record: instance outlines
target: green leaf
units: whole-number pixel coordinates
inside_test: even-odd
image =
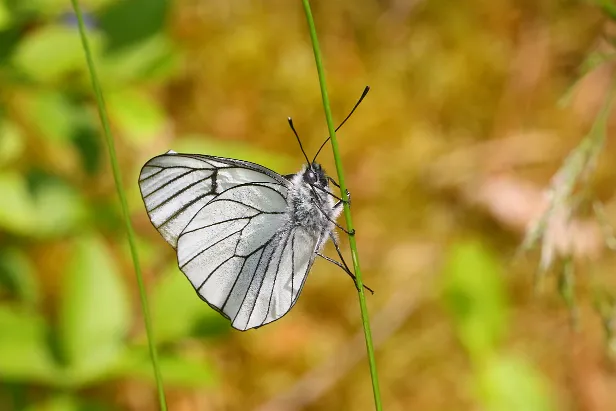
[[[506,329],[506,309],[505,294],[501,270],[497,262],[489,251],[477,242],[463,242],[453,246],[449,253],[448,259],[443,278],[444,285],[443,296],[445,304],[449,310],[457,327],[460,340],[468,351],[472,358],[478,360],[492,353]]]
[[[31,94],[24,100],[23,113],[28,121],[37,132],[45,139],[56,143],[70,141],[71,135],[73,130],[73,126],[77,119],[78,113],[76,109],[65,94],[57,91],[40,91],[36,93]]]
[[[157,343],[175,342],[190,335],[197,326],[203,321],[209,321],[216,322],[221,316],[200,299],[187,278],[174,264],[157,284],[152,296],[152,310],[154,330]]]
[[[0,210],[0,228],[14,234],[42,238],[64,234],[77,227],[82,226],[87,216],[87,209],[84,201],[77,191],[59,179],[43,177],[43,182],[39,182],[30,190],[27,178],[17,173],[8,171],[0,174],[0,190],[3,194]]]
[[[90,120],[90,116],[84,115],[81,122],[74,124],[74,130],[72,134],[72,140],[73,144],[80,154],[82,167],[88,175],[92,176],[97,174],[100,170],[103,157],[102,154],[104,148],[98,128]]]
[[[73,247],[73,254],[63,280],[59,320],[59,330],[61,349],[69,368],[72,379],[76,384],[88,382],[93,379],[99,378],[111,369],[119,358],[124,348],[124,341],[130,325],[130,310],[127,292],[111,255],[100,238],[93,236],[85,236],[77,240]]]
[[[141,145],[150,141],[162,132],[165,124],[165,114],[161,107],[152,98],[134,91],[126,90],[109,92],[106,99],[109,113],[115,124],[127,138]]]
[[[21,0],[8,0],[13,10],[17,13],[34,17],[39,19],[47,19],[45,20],[55,19],[59,16],[63,16],[69,13],[66,0],[29,0],[25,1]],[[115,2],[119,0],[80,0],[80,3],[89,10],[94,10],[110,3]]]
[[[71,231],[76,228],[83,226],[88,216],[87,207],[83,198],[75,189],[57,178],[53,180],[48,180],[46,184],[39,186],[35,192],[34,200],[38,215],[36,230],[38,237],[48,237],[61,235]]]
[[[45,25],[24,38],[19,44],[14,56],[13,62],[16,67],[33,79],[45,83],[55,82],[70,75],[74,77],[75,72],[85,73],[84,56],[78,31],[71,27],[60,25]],[[97,56],[101,49],[101,37],[95,32],[90,31],[89,38],[92,51]]]
[[[83,410],[75,396],[66,394],[60,394],[48,399],[41,401],[39,401],[32,405],[27,408],[26,411],[79,411]]]
[[[27,255],[22,249],[12,247],[0,250],[0,283],[6,284],[10,290],[16,294],[26,306],[34,307],[38,305],[40,298],[39,284],[36,276],[34,267]]]
[[[556,409],[553,399],[550,394],[547,382],[533,367],[522,360],[514,357],[498,356],[487,362],[478,376],[478,385],[480,398],[486,411],[551,411]]]
[[[0,191],[2,194],[2,207],[0,207],[0,228],[16,234],[30,234],[36,229],[36,225],[38,218],[25,178],[16,172],[9,171],[0,174]]]
[[[21,156],[25,147],[25,143],[22,132],[18,126],[13,123],[6,120],[0,121],[0,166],[3,166],[15,160]]]
[[[167,354],[163,354],[159,356],[162,375],[166,386],[191,387],[200,387],[213,385],[217,379],[216,375],[210,364],[202,358],[191,358],[183,357]],[[152,364],[147,350],[143,348],[135,348],[128,350],[123,360],[115,371],[117,376],[132,377],[147,381],[153,381]]]
[[[12,20],[12,16],[10,11],[8,9],[5,2],[4,1],[0,1],[0,30],[4,30],[8,28],[11,24]]]
[[[101,29],[105,32],[109,40],[108,48],[112,50],[120,49],[138,43],[155,34],[163,30],[166,21],[168,6],[168,0],[132,0],[130,1],[121,1],[111,5],[101,13],[99,17]]]
[[[18,381],[42,383],[48,383],[54,380],[57,372],[56,365],[47,346],[48,328],[43,317],[32,313],[20,311],[14,308],[0,305],[0,355],[0,380]]]
[[[85,398],[74,392],[64,392],[60,391],[55,393],[49,398],[35,402],[23,410],[26,411],[106,411],[116,409],[109,404],[105,404],[95,399]],[[111,403],[114,400],[107,400]]]
[[[6,30],[0,31],[0,64],[6,65],[8,61],[19,44],[23,36],[22,33],[23,33],[21,25],[17,26],[14,26]]]
[[[137,81],[154,80],[161,81],[174,74],[179,65],[179,55],[175,50],[172,43],[164,33],[160,33],[128,47],[106,54],[100,66],[102,82],[110,88],[118,88],[123,85]]]

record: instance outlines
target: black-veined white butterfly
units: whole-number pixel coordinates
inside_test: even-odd
[[[234,329],[243,330],[260,327],[284,316],[296,303],[317,255],[337,265],[355,278],[342,258],[334,231],[335,227],[342,228],[335,221],[342,211],[343,200],[330,191],[330,181],[337,185],[315,160],[309,162],[290,118],[289,123],[297,138],[307,162],[298,173],[284,176],[260,165],[242,160],[205,155],[168,152],[150,159],[142,168],[139,178],[141,194],[151,222],[167,242],[176,249],[179,266],[201,298],[230,321]],[[342,263],[320,254],[325,244],[331,238]],[[367,86],[360,99],[339,127],[348,119],[368,92]]]

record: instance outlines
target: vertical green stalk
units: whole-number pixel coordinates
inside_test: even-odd
[[[343,203],[344,213],[347,228],[352,234],[354,230],[349,206],[347,193],[342,164],[340,157],[338,144],[335,131],[326,84],[321,53],[317,37],[315,25],[310,6],[309,0],[302,0],[310,34],[317,69],[325,115],[330,137],[342,198],[346,201]],[[350,234],[349,240],[353,263],[357,284],[362,322],[365,338],[368,357],[376,410],[381,411],[382,407],[380,395],[380,391],[369,319],[366,303],[355,236]]]
[[[114,179],[118,195],[120,200],[135,272],[139,290],[150,354],[156,381],[160,408],[163,411],[167,411],[164,389],[155,345],[152,333],[151,319],[136,246],[135,235],[130,219],[128,209],[126,197],[121,179],[121,175],[116,155],[114,141],[111,135],[110,127],[100,84],[96,72],[85,30],[83,19],[78,0],[71,0],[76,15],[83,48],[85,54],[93,88],[97,102],[99,115],[103,129],[108,149]]]

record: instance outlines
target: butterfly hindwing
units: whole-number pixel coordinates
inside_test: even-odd
[[[179,266],[202,299],[231,320],[234,328],[244,330],[264,325],[281,317],[289,311],[296,301],[314,256],[315,240],[304,234],[302,228],[290,227],[286,214],[286,190],[267,183],[240,184],[227,190],[212,200],[196,214],[179,237],[177,245]]]

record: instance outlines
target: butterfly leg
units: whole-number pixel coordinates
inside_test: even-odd
[[[315,198],[312,198],[312,201],[317,208],[325,217],[328,221],[332,223],[338,228],[350,236],[354,236],[355,235],[355,231],[354,229],[350,231],[347,230],[329,217],[327,213],[323,210]],[[314,191],[314,187],[312,185],[311,187],[316,196],[316,191]]]
[[[340,186],[334,178],[333,180],[333,178],[329,176],[327,177],[329,181],[330,182],[336,186],[336,187],[340,188]]]
[[[317,189],[329,195],[335,199],[339,201],[338,202],[337,204],[341,202],[344,202],[344,200],[332,193],[328,190],[324,188],[320,187],[316,185],[312,185],[314,186],[311,186],[312,190]],[[316,196],[316,191],[315,194]]]
[[[339,203],[336,204],[336,206],[338,206],[340,202],[347,202],[350,208],[351,204],[351,195],[348,189],[344,191],[346,191],[347,199],[346,201],[339,198],[338,197]],[[333,178],[328,176],[328,181],[338,188],[340,188],[340,186]]]
[[[315,205],[322,213],[328,221],[332,223],[339,229],[345,233],[350,236],[354,236],[355,235],[355,231],[354,229],[350,231],[347,230],[329,217],[322,209],[317,202],[313,199],[313,201]]]
[[[338,255],[341,261],[344,266],[347,273],[347,274],[351,276],[355,282],[357,287],[357,285],[356,276],[352,273],[345,261],[342,255],[338,242],[336,238],[333,234],[330,233],[330,237]],[[364,284],[364,288],[368,289],[374,295],[374,291],[370,288]]]
[[[344,265],[337,261],[320,253],[317,253],[318,256],[324,259],[329,262],[334,264],[340,268],[352,278],[355,283],[355,284],[357,288],[357,283],[355,275],[351,273],[345,263]],[[372,289],[365,285],[362,286],[373,294],[375,293]]]
[[[329,195],[335,199],[338,200],[334,207],[335,208],[339,207],[342,203],[347,203],[350,207],[351,203],[351,198],[350,193],[347,189],[346,192],[348,200],[345,200],[341,198],[327,190],[318,186],[315,185],[310,187],[313,189],[313,192],[315,188]]]
[[[351,195],[349,191],[347,190],[346,189],[347,200],[341,199],[339,197],[335,197],[339,200],[334,206],[334,208],[336,208],[340,206],[341,204],[346,203],[350,206],[349,207],[351,206]]]
[[[341,230],[346,234],[350,236],[355,236],[356,231],[355,230],[355,229],[350,230],[350,231],[341,226],[334,221],[327,217],[327,219],[333,223],[337,228]]]

